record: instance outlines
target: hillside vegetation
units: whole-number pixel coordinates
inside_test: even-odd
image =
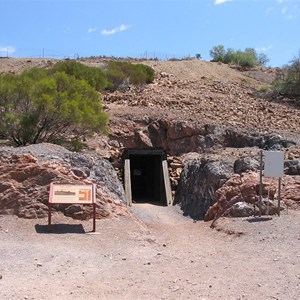
[[[127,62],[110,62],[105,71],[100,68],[87,66],[75,61],[62,61],[47,69],[35,68],[28,69],[19,74],[4,74],[0,76],[0,137],[9,138],[18,146],[43,142],[59,142],[72,134],[75,145],[79,145],[77,139],[95,132],[100,133],[108,133],[108,116],[103,110],[101,93],[105,90],[116,90],[126,81],[135,85],[153,82],[154,72],[150,67],[140,64],[134,65]]]
[[[103,99],[104,109],[110,116],[110,134],[127,135],[123,130],[132,130],[133,123],[140,124],[146,117],[153,120],[161,118],[192,123],[210,124],[236,127],[240,129],[254,129],[270,132],[277,132],[287,137],[299,135],[299,123],[300,117],[299,110],[292,105],[295,98],[291,98],[280,89],[285,81],[281,80],[280,85],[276,85],[276,94],[270,94],[271,85],[281,70],[271,68],[257,67],[241,71],[234,66],[229,65],[218,62],[210,62],[194,59],[177,61],[138,60],[133,63],[146,65],[155,71],[155,77],[151,72],[151,81],[154,76],[153,82],[146,85],[132,85],[125,73],[122,77],[122,91],[109,87],[109,78],[100,81]],[[56,60],[42,59],[1,59],[0,73],[11,73],[18,74],[24,70],[35,66],[48,69],[61,62]],[[108,72],[108,65],[116,65],[108,58],[95,58],[81,59],[82,64],[97,69],[98,74]],[[119,66],[116,73],[123,69]],[[108,89],[104,88],[108,82]],[[286,82],[295,82],[290,80]]]

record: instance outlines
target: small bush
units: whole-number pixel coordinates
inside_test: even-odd
[[[299,56],[294,58],[291,62],[290,65],[285,66],[282,71],[283,72],[279,74],[277,79],[273,82],[273,88],[278,92],[288,97],[293,98],[300,99],[300,50],[299,52]]]
[[[232,63],[244,68],[252,68],[256,66],[257,66],[257,62],[256,58],[253,54],[241,51],[236,51],[233,57]]]
[[[257,91],[262,92],[266,92],[270,90],[270,87],[266,85],[261,85],[257,87]]]
[[[108,64],[106,74],[108,79],[111,83],[110,88],[114,90],[119,88],[124,82],[128,81],[128,85],[130,83],[135,85],[146,84],[153,82],[154,78],[154,71],[151,67],[141,64],[133,64],[128,62],[110,61]]]
[[[269,60],[265,54],[257,54],[254,48],[247,48],[243,51],[230,48],[226,50],[225,49],[223,45],[219,45],[214,47],[213,48],[210,52],[210,56],[212,57],[212,61],[217,62],[221,62],[227,64],[234,64],[244,68],[250,68],[261,65],[261,66],[266,64]]]
[[[83,150],[84,146],[83,142],[79,139],[74,139],[74,141],[73,139],[71,143],[72,147],[72,151],[77,152],[81,152]]]
[[[225,55],[226,53],[225,49],[223,45],[216,45],[218,46],[214,46],[210,52],[209,51],[211,58],[212,56],[212,61],[217,62],[224,62]]]

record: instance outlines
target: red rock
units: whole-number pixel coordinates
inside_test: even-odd
[[[215,219],[225,214],[237,217],[238,216],[246,216],[246,211],[249,216],[253,214],[253,210],[248,209],[247,203],[253,206],[256,202],[256,211],[258,211],[259,189],[259,174],[254,172],[250,172],[248,173],[244,173],[241,177],[236,174],[231,176],[231,178],[220,188],[216,191],[215,195],[216,197],[214,205],[209,208],[205,216],[206,221]],[[296,176],[290,176],[288,175],[283,177],[284,184],[281,192],[282,206],[288,205],[300,210],[300,180],[298,180]],[[277,196],[278,182],[269,178],[263,178],[263,195],[262,214],[274,214],[278,212],[277,201]],[[236,205],[241,202],[246,203],[244,204]]]
[[[75,183],[79,184],[90,183],[87,179],[87,174],[81,170],[60,162],[52,163],[48,161],[42,164],[38,163],[36,158],[28,154],[22,155],[14,155],[10,158],[0,157],[0,214],[15,214],[23,218],[39,218],[46,217],[48,213],[48,208],[49,186],[51,182],[62,183]],[[103,186],[97,186],[97,217],[100,218],[111,216],[112,217],[118,214],[128,214],[120,201],[118,204],[108,193]],[[54,210],[58,210],[63,212],[67,215],[79,219],[86,219],[92,217],[92,205],[79,206],[69,205],[53,205]]]

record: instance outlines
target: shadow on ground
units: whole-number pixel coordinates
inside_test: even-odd
[[[260,217],[256,218],[250,218],[245,220],[248,221],[250,223],[263,222],[267,221],[271,221],[272,219],[272,217]]]
[[[63,234],[71,233],[80,234],[84,234],[86,233],[82,225],[80,224],[55,224],[51,225],[51,229],[52,230],[48,231],[48,225],[42,225],[36,224],[35,227],[36,232],[39,233],[44,233]]]

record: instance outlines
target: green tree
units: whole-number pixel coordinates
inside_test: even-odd
[[[51,142],[75,132],[79,136],[85,135],[95,131],[105,133],[107,129],[108,116],[103,112],[100,94],[84,80],[77,79],[63,72],[57,72],[50,74],[47,70],[33,69],[18,75],[6,75],[0,76],[0,131],[3,136],[10,138],[18,145],[23,145],[42,142]]]
[[[220,45],[213,47],[213,49],[209,51],[212,58],[212,61],[218,62],[222,62],[226,64],[235,64],[235,65],[247,68],[251,68],[259,65],[263,66],[269,61],[268,57],[264,54],[257,54],[256,50],[253,48],[246,48],[244,51],[240,50],[235,50],[231,48],[230,48],[226,50],[225,49],[223,45]]]
[[[233,57],[233,63],[239,66],[247,68],[255,67],[257,65],[257,61],[255,55],[250,51],[243,51],[237,50],[239,51],[236,51]]]
[[[225,49],[223,45],[216,45],[218,46],[214,46],[210,52],[209,51],[211,58],[212,56],[212,61],[217,62],[223,62],[224,60],[225,55],[226,53]]]
[[[282,71],[282,72],[274,82],[273,85],[275,90],[280,93],[285,95],[288,97],[294,98],[300,100],[300,50],[299,53],[298,57],[293,58],[289,65],[285,66]]]
[[[231,48],[227,49],[224,55],[223,61],[225,64],[229,64],[233,62],[235,53],[235,50]]]
[[[261,54],[258,54],[257,58],[258,60],[258,64],[262,66],[266,66],[266,65],[270,60],[267,56],[267,55],[263,53],[259,53]]]

